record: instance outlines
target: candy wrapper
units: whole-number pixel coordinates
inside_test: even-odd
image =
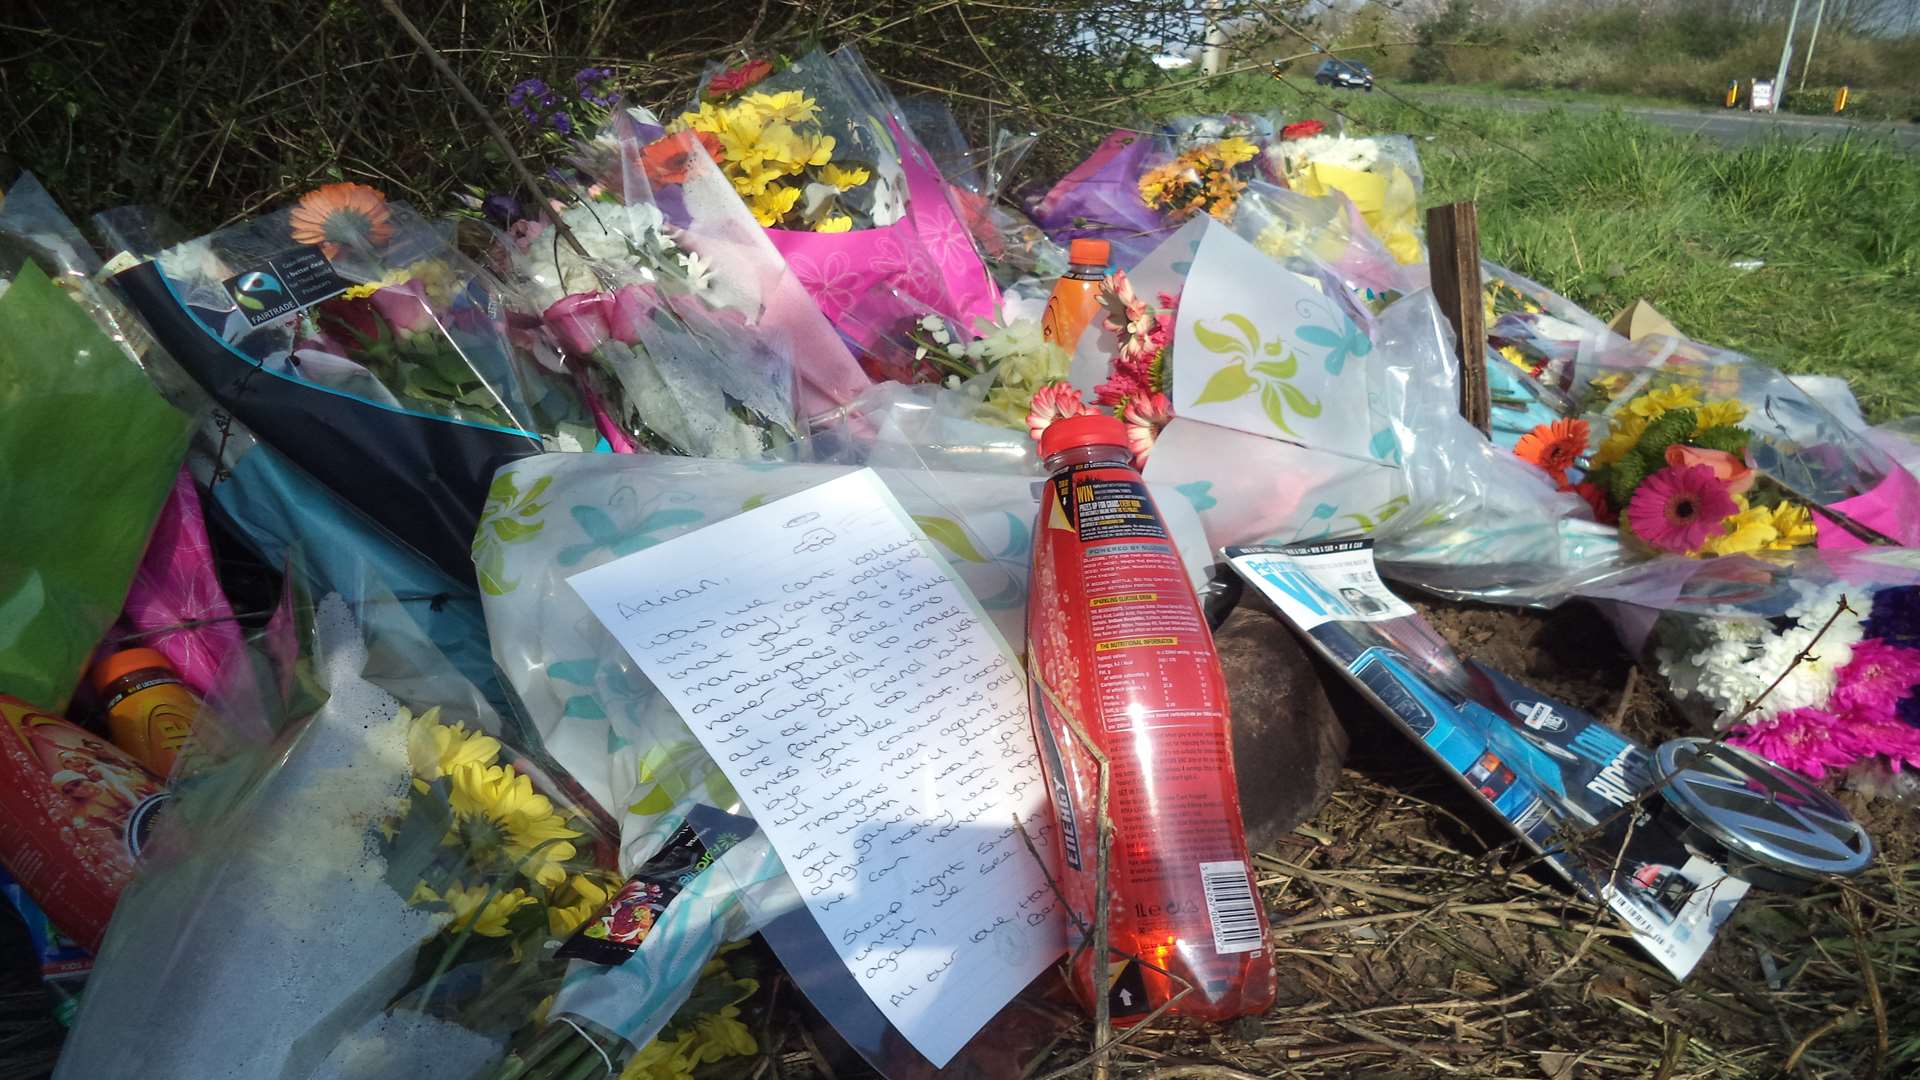
[[[998,294],[933,159],[912,135],[891,97],[851,48],[828,54],[817,51],[779,65],[761,59],[708,74],[693,105],[669,124],[669,129],[704,135],[725,175],[826,316],[859,353],[883,348],[887,332],[925,307],[957,321],[993,316]],[[878,376],[894,377],[890,357],[882,351]]]
[[[495,1062],[563,974],[548,947],[587,919],[613,884],[597,825],[524,745],[516,744],[482,696],[441,659],[390,597],[352,605],[330,594],[313,610],[311,646],[300,664],[306,681],[326,697],[273,742],[249,745],[204,770],[180,790],[143,856],[138,883],[122,897],[57,1076],[247,1077],[470,1077]],[[164,1040],[128,1040],[128,1026],[170,1033]],[[225,722],[209,711],[201,723]]]
[[[465,552],[492,467],[501,460],[591,438],[572,388],[510,342],[504,293],[496,280],[460,255],[436,226],[361,184],[334,184],[312,191],[293,206],[166,250],[114,278],[175,358],[216,402],[326,486],[457,578],[472,578]]]

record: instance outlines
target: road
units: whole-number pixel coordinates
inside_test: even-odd
[[[1648,106],[1618,106],[1629,114],[1671,130],[1699,135],[1732,145],[1763,140],[1776,134],[1792,139],[1832,142],[1852,132],[1860,137],[1891,140],[1899,149],[1920,153],[1920,125],[1890,122],[1856,122],[1843,118],[1779,114],[1755,114],[1740,110],[1703,110]],[[1397,92],[1420,100],[1533,112],[1559,108],[1574,112],[1604,112],[1617,106],[1605,103],[1487,95],[1458,91],[1410,90],[1403,87]]]

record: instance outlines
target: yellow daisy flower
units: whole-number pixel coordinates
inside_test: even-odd
[[[507,921],[521,908],[536,903],[535,899],[520,888],[496,892],[486,885],[466,886],[456,882],[451,884],[444,894],[436,892],[421,881],[407,901],[412,906],[440,903],[448,906],[455,917],[448,930],[457,933],[471,926],[474,934],[489,937],[500,937],[508,934]]]
[[[571,902],[565,905],[553,904],[548,909],[550,932],[556,937],[566,937],[595,915],[607,901],[610,891],[598,882],[584,875],[576,874],[571,878],[570,891]]]
[[[491,766],[496,762],[501,749],[500,742],[480,731],[467,731],[462,724],[447,725],[439,722],[440,708],[434,707],[416,717],[403,708],[397,718],[409,724],[408,750],[410,766],[416,778],[416,788],[424,792],[427,784],[463,765]]]
[[[738,1019],[740,1011],[736,1005],[727,1005],[716,1013],[695,1020],[692,1030],[681,1036],[684,1052],[697,1064],[709,1064],[730,1057],[757,1054],[758,1047],[750,1029]]]
[[[455,817],[454,833],[478,862],[498,857],[518,867],[525,876],[552,890],[567,878],[563,863],[575,856],[577,848],[569,842],[582,834],[568,827],[564,818],[554,811],[551,801],[534,790],[531,780],[511,767],[462,764],[451,771],[450,805]]]
[[[1747,408],[1743,403],[1733,398],[1706,404],[1698,407],[1696,411],[1696,432],[1718,427],[1736,425],[1746,416]]]
[[[1611,429],[1594,453],[1593,462],[1595,467],[1611,465],[1623,458],[1638,442],[1648,423],[1649,419],[1625,412],[1613,416]]]
[[[1213,147],[1213,151],[1226,167],[1231,167],[1250,160],[1256,156],[1259,150],[1245,138],[1233,137],[1218,141]]]
[[[847,214],[828,214],[822,218],[816,226],[814,231],[824,233],[842,233],[850,231],[854,220]]]
[[[1723,522],[1724,534],[1710,538],[1704,543],[1704,553],[1712,555],[1722,555],[1750,553],[1772,547],[1779,535],[1772,522],[1772,512],[1764,507],[1746,509],[1728,518]]]
[[[758,223],[764,227],[774,226],[794,207],[801,194],[800,188],[775,184],[768,187],[748,200],[748,205]]]
[[[1677,384],[1648,391],[1627,404],[1626,410],[1649,421],[1675,409],[1697,407],[1700,403],[1696,388],[1690,385]]]
[[[1772,510],[1772,525],[1777,533],[1777,538],[1771,547],[1778,549],[1812,545],[1817,538],[1817,531],[1808,509],[1802,505],[1790,502],[1782,502]]]
[[[1529,366],[1525,356],[1517,346],[1509,344],[1499,347],[1498,351],[1500,355],[1516,367],[1528,370]]]
[[[820,180],[833,186],[839,191],[844,192],[868,183],[871,178],[871,171],[863,167],[844,168],[830,162],[821,167]]]
[[[758,92],[748,95],[740,101],[740,105],[768,119],[790,122],[805,122],[818,120],[818,104],[801,91],[794,90],[774,93]]]
[[[683,1039],[670,1043],[655,1039],[639,1050],[629,1061],[617,1080],[692,1080],[694,1067],[697,1063],[684,1054]]]

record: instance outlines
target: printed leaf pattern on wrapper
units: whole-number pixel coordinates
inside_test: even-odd
[[[1261,407],[1275,428],[1292,437],[1300,435],[1288,422],[1289,409],[1297,418],[1312,419],[1319,417],[1323,407],[1290,382],[1298,375],[1299,359],[1279,338],[1264,342],[1258,329],[1244,314],[1227,313],[1222,320],[1230,330],[1223,331],[1198,322],[1193,328],[1196,339],[1210,352],[1236,358],[1209,377],[1194,405],[1233,401],[1258,390]]]
[[[489,595],[505,595],[517,587],[518,582],[506,579],[504,546],[534,539],[546,525],[541,518],[547,504],[536,501],[551,483],[551,477],[540,478],[525,492],[519,491],[515,478],[510,472],[502,472],[492,482],[473,543],[473,554],[481,589]]]

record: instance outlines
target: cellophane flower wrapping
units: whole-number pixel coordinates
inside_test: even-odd
[[[1271,119],[1253,115],[1178,116],[1162,124],[1115,130],[1083,161],[1031,206],[1032,217],[1060,245],[1084,236],[1110,241],[1114,264],[1126,270],[1136,266],[1195,213],[1210,213],[1229,223],[1242,186],[1252,180],[1276,181],[1280,175],[1268,163],[1264,151],[1275,133]]]
[[[830,53],[816,51],[762,72],[765,61],[709,71],[693,103],[668,128],[707,134],[719,144],[717,157],[728,179],[814,300],[875,378],[900,378],[906,371],[892,331],[925,308],[962,323],[996,314],[997,290],[975,247],[973,237],[933,157],[918,143],[891,96],[850,47]]]
[[[637,280],[667,299],[664,311],[678,315],[680,345],[661,343],[662,352],[684,347],[690,337],[716,369],[703,380],[733,388],[733,397],[754,401],[762,414],[784,416],[786,424],[831,410],[862,391],[871,381],[757,221],[710,151],[720,149],[716,139],[686,130],[671,132],[649,111],[633,107],[617,110],[595,137],[578,145],[575,165],[594,182],[590,198],[557,211],[589,251],[584,260],[541,225],[519,226],[509,242],[511,262],[542,310],[564,297]],[[787,402],[777,407],[763,400],[770,391]],[[666,328],[656,321],[656,336]]]
[[[201,500],[190,470],[181,468],[154,527],[148,546],[126,596],[118,641],[160,650],[186,685],[204,697],[214,686],[219,672],[243,645],[231,606],[216,573]]]
[[[1424,179],[1414,142],[1405,136],[1352,136],[1324,133],[1273,140],[1267,148],[1268,167],[1282,176],[1287,186],[1308,196],[1321,196],[1337,191],[1353,202],[1366,224],[1397,261],[1408,266],[1426,261],[1423,233],[1418,214]]]
[[[312,477],[454,577],[472,580],[466,553],[492,469],[505,457],[594,444],[594,433],[569,380],[541,366],[537,355],[514,345],[507,292],[498,280],[453,248],[450,231],[363,186],[334,184],[314,190],[292,206],[163,250],[115,277],[177,360],[214,402]]]
[[[611,850],[595,822],[527,743],[517,740],[480,693],[442,659],[392,597],[369,594],[357,605],[329,593],[310,612],[311,637],[296,666],[294,721],[267,742],[255,717],[220,714],[245,696],[217,695],[197,722],[225,753],[176,778],[176,794],[115,914],[57,1075],[71,1078],[137,1075],[156,1078],[472,1077],[496,1061],[559,984],[566,965],[552,959],[551,942],[571,932],[610,883]],[[252,700],[282,702],[279,686],[267,685]],[[127,1039],[128,1029],[166,1033],[163,1039]]]
[[[55,711],[65,707],[96,646],[115,622],[152,530],[172,491],[193,421],[162,398],[142,366],[158,360],[158,349],[106,289],[92,283],[93,256],[65,216],[29,175],[12,187],[0,212],[0,428],[0,494],[10,514],[4,558],[0,558],[0,607],[7,627],[0,635],[0,690]]]
[[[497,665],[557,764],[578,780],[588,797],[619,822],[620,870],[630,872],[647,861],[697,804],[742,813],[737,794],[681,718],[566,582],[569,577],[871,464],[943,554],[1001,631],[1015,640],[1023,631],[1037,463],[1015,445],[1012,460],[978,472],[980,455],[938,456],[948,436],[976,431],[949,413],[931,427],[916,405],[940,390],[898,385],[862,400],[834,443],[837,464],[766,464],[638,455],[543,455],[502,468],[488,516],[511,515],[524,525],[507,538],[481,531],[476,556],[494,564],[501,587],[483,597]],[[763,840],[731,849],[722,875],[705,875],[696,896],[675,901],[673,932],[651,935],[634,958],[616,968],[576,971],[554,1005],[555,1013],[589,1021],[639,1046],[659,1031],[720,943],[752,933],[769,918],[799,909],[800,899]],[[1197,519],[1170,490],[1156,493],[1197,585],[1206,581],[1207,544]]]
[[[1617,344],[1579,369],[1578,415],[1542,429],[1536,442],[1519,450],[1536,455],[1533,491],[1543,482],[1556,491],[1497,519],[1460,516],[1434,525],[1384,557],[1391,572],[1458,599],[1548,605],[1575,596],[1617,601],[1656,611],[1674,607],[1697,575],[1712,581],[1722,560],[1790,567],[1808,549],[1835,551],[1914,543],[1920,488],[1911,474],[1776,370],[1733,352],[1671,337]],[[1570,463],[1556,479],[1541,448],[1557,436],[1569,439]],[[1694,496],[1702,499],[1710,520],[1688,522]]]

